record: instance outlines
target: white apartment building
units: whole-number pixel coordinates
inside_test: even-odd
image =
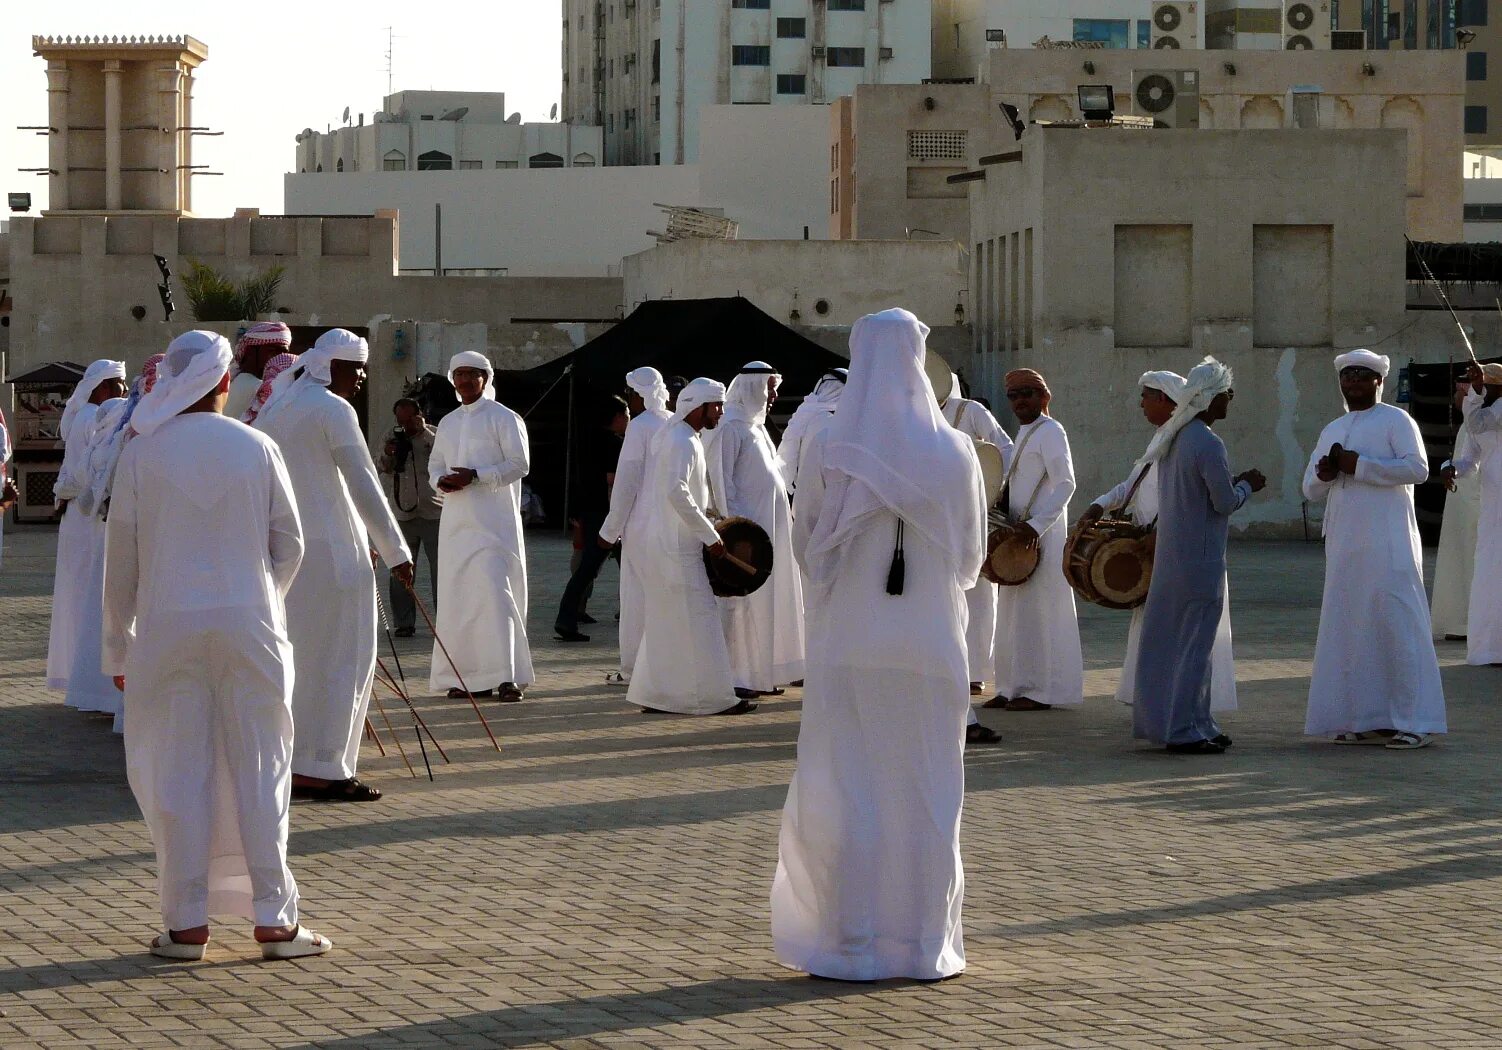
[[[1054,42],[1087,42],[1114,49],[1150,48],[1152,0],[933,0],[933,77],[949,80],[977,78],[991,48],[1031,48],[1044,38]]]
[[[417,171],[579,167],[599,165],[602,152],[601,128],[555,123],[522,123],[518,115],[507,116],[503,92],[404,91],[387,96],[368,124],[362,112],[346,126],[320,133],[308,128],[297,136],[296,174],[390,171]]]
[[[563,0],[563,121],[603,127],[605,165],[694,163],[699,155],[700,108],[711,105],[824,105],[868,83],[917,83],[931,76],[932,0]]]

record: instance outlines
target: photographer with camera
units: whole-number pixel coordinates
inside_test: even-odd
[[[415,560],[420,550],[425,554],[429,565],[432,594],[432,612],[436,616],[437,564],[441,505],[429,480],[428,469],[436,428],[427,424],[416,400],[404,397],[394,403],[393,410],[397,425],[385,443],[378,464],[397,521]],[[416,605],[411,595],[396,577],[392,576],[388,585],[396,636],[411,637],[415,634]]]

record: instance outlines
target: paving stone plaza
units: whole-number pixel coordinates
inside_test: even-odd
[[[1440,646],[1452,735],[1417,753],[1335,747],[1300,736],[1324,570],[1318,543],[1242,543],[1231,547],[1232,608],[1242,709],[1223,722],[1237,743],[1226,756],[1172,756],[1131,743],[1128,711],[1112,701],[1127,615],[1082,608],[1088,702],[1081,711],[983,714],[1005,743],[968,753],[964,825],[966,974],[948,983],[854,985],[814,981],[775,965],[767,922],[779,813],[793,765],[799,714],[798,690],[743,718],[667,718],[640,715],[603,678],[614,665],[614,568],[603,573],[590,609],[602,622],[589,645],[563,646],[548,631],[567,570],[568,546],[554,533],[530,533],[531,630],[540,679],[523,704],[484,706],[503,749],[496,754],[464,701],[418,700],[452,765],[434,759],[436,781],[410,779],[399,757],[365,748],[361,774],[388,794],[372,805],[296,804],[290,846],[307,922],[337,942],[330,956],[293,963],[262,962],[245,925],[218,927],[205,963],[171,963],[143,950],[158,923],[151,843],[125,780],[121,746],[105,718],[69,711],[43,684],[55,532],[33,527],[6,534],[0,590],[0,1047],[756,1047],[1502,1047],[1502,825],[1498,783],[1502,670],[1465,667],[1463,644]],[[425,685],[430,636],[398,642],[407,678]],[[386,709],[420,771],[409,717],[388,699]]]

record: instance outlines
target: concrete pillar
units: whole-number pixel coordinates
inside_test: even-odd
[[[158,123],[162,130],[159,148],[157,194],[157,208],[167,211],[183,211],[184,207],[180,193],[179,149],[180,105],[180,85],[182,73],[176,63],[160,67],[156,72],[158,83]]]
[[[49,198],[49,210],[56,211],[68,210],[69,204],[69,129],[69,71],[65,61],[53,60],[47,65],[48,91],[48,124],[52,130],[49,136],[48,163],[52,173],[48,178]]]
[[[118,60],[106,60],[104,64],[104,140],[105,166],[105,206],[107,210],[122,210],[123,202],[121,174],[121,87],[122,63]]]
[[[180,195],[178,206],[183,212],[192,212],[192,132],[184,130],[178,133],[177,143]],[[180,113],[181,117],[179,127],[188,128],[193,124],[192,113],[192,94],[195,81],[190,71],[184,71],[181,80]]]

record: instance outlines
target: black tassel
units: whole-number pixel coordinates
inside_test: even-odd
[[[896,543],[886,585],[886,592],[890,595],[903,595],[905,579],[905,559],[903,545],[904,523],[899,519]]]

